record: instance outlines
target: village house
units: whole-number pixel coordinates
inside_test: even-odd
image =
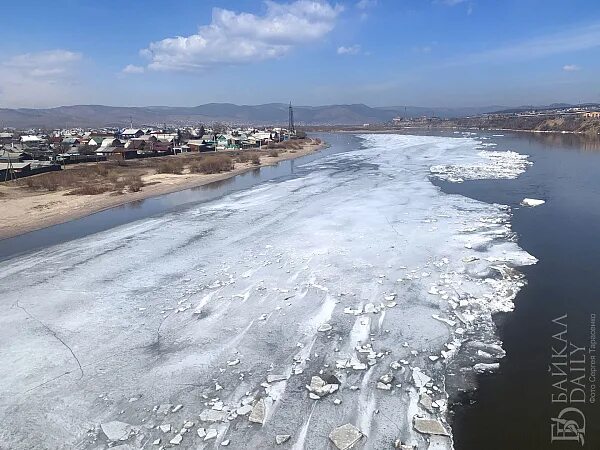
[[[167,142],[155,141],[149,141],[143,148],[137,150],[138,157],[147,157],[164,156],[173,154],[173,145]]]
[[[139,150],[144,149],[154,143],[158,140],[156,136],[150,135],[142,135],[142,136],[135,138],[130,139],[129,141],[125,143],[125,148],[130,148]]]
[[[101,144],[100,147],[122,147],[125,145],[119,139],[112,137],[110,138],[104,138]]]
[[[10,132],[0,132],[0,144],[3,144],[10,143],[13,139],[14,134]]]
[[[32,159],[31,155],[22,151],[15,151],[10,148],[4,148],[0,150],[0,162],[20,162]]]
[[[129,149],[124,147],[114,147],[101,147],[95,151],[95,154],[102,157],[106,157],[107,159],[122,160],[134,159],[137,158],[138,154],[137,150],[133,149]]]
[[[0,182],[2,182],[24,177],[52,171],[56,171],[61,169],[60,165],[49,162],[30,160],[32,161],[16,162],[0,162]]]
[[[214,150],[214,145],[212,141],[207,141],[200,139],[196,140],[191,140],[186,142],[186,144],[189,148],[190,151],[197,152],[203,152],[210,151]]]
[[[112,136],[90,135],[88,140],[87,145],[93,147],[97,147],[101,146],[104,140],[108,138],[113,139],[115,138]]]
[[[61,142],[61,147],[65,148],[66,147],[72,147],[80,144],[80,140],[78,138],[74,137],[65,137],[67,138],[63,138]]]
[[[144,131],[140,129],[136,129],[130,128],[131,129],[126,129],[121,133],[121,137],[123,140],[127,140],[135,138],[138,138],[144,135]]]
[[[20,137],[20,142],[29,146],[34,146],[32,147],[38,146],[46,142],[47,141],[43,138],[39,136],[33,135],[24,135]]]
[[[173,143],[173,144],[177,143],[178,138],[178,134],[176,133],[153,132],[152,132],[150,134],[155,137],[159,141]]]

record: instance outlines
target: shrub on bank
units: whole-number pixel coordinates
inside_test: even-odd
[[[156,172],[160,174],[181,174],[184,168],[184,162],[180,159],[173,159],[167,160],[161,162],[156,168]]]
[[[224,155],[218,155],[216,156],[208,156],[198,161],[194,161],[194,162],[190,164],[190,171],[194,173],[213,174],[222,172],[231,171],[234,167],[234,163],[231,157]]]
[[[104,193],[112,190],[111,186],[104,185],[88,184],[90,185],[81,186],[70,191],[65,195],[96,195]]]
[[[131,175],[125,179],[125,184],[130,188],[128,189],[132,192],[138,192],[142,189],[143,185],[142,181],[141,176],[137,175]]]
[[[242,163],[246,163],[250,161],[251,161],[252,155],[252,153],[248,152],[243,152],[238,155],[237,156],[236,161]]]

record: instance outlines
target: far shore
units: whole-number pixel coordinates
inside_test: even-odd
[[[277,156],[269,156],[268,152],[257,152],[260,156],[260,165],[249,162],[235,162],[233,170],[211,174],[187,173],[178,174],[164,173],[146,173],[141,176],[143,187],[138,192],[128,191],[115,195],[114,191],[93,195],[69,195],[67,190],[45,191],[32,191],[23,186],[17,186],[12,182],[0,183],[0,201],[3,206],[3,220],[0,224],[0,239],[6,239],[44,228],[84,217],[105,210],[145,199],[205,185],[237,176],[260,167],[275,165],[282,161],[293,159],[317,152],[325,146],[317,141],[312,141],[297,149],[280,149]],[[171,156],[170,158],[180,158],[180,156]]]
[[[524,129],[503,128],[463,126],[416,126],[410,126],[390,128],[373,126],[365,127],[356,126],[338,127],[306,127],[306,131],[325,132],[356,133],[369,134],[401,133],[405,134],[417,131],[427,130],[436,131],[467,131],[490,132],[508,132],[557,135],[573,135],[593,139],[600,139],[600,134],[587,133],[581,131],[559,130],[546,130]]]

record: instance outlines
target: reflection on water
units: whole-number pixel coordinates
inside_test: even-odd
[[[526,139],[537,142],[549,147],[559,147],[562,149],[570,149],[578,151],[600,151],[600,136],[566,133],[521,133],[521,136]]]
[[[222,189],[226,186],[232,183],[233,183],[235,178],[229,178],[221,180],[217,180],[209,184],[201,186],[198,186],[190,188],[191,191],[214,190],[217,190]]]

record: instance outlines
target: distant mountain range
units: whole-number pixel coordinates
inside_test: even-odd
[[[57,128],[126,126],[133,122],[134,126],[169,125],[193,125],[202,123],[223,122],[230,124],[249,125],[285,125],[288,121],[288,104],[274,103],[259,105],[238,105],[226,103],[211,103],[193,107],[171,107],[159,106],[137,107],[118,107],[98,105],[79,105],[42,109],[0,109],[0,127],[31,128]],[[362,104],[351,104],[347,105],[307,106],[293,106],[296,125],[358,125],[367,123],[372,124],[387,122],[398,116],[406,117],[435,116],[446,118],[457,118],[487,113],[505,109],[507,107],[499,106],[455,108],[432,108],[408,106],[372,107]],[[533,107],[522,107],[529,109]]]
[[[176,125],[192,125],[202,123],[223,122],[231,124],[258,125],[283,125],[288,123],[288,104],[276,103],[250,106],[224,103],[212,103],[193,107],[169,107],[159,106],[137,107],[118,107],[98,105],[79,105],[42,109],[0,109],[0,127],[31,128],[53,128],[125,126],[133,122],[134,126],[171,124]],[[447,108],[397,107],[371,107],[361,104],[350,105],[304,106],[294,106],[294,117],[297,125],[353,125],[388,122],[396,116],[413,117],[436,114],[442,117],[463,117],[467,115],[488,112],[500,107],[478,108],[463,108],[451,109]]]

